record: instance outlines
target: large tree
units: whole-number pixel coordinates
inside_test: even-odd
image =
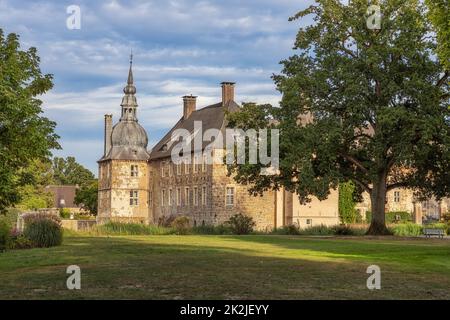
[[[424,4],[417,0],[384,0],[378,2],[382,12],[381,29],[368,28],[367,0],[352,0],[347,6],[336,0],[318,0],[315,4],[295,15],[291,20],[302,19],[309,15],[314,15],[314,23],[299,30],[295,43],[296,54],[284,61],[282,74],[274,76],[275,83],[283,96],[280,107],[245,105],[241,112],[229,115],[230,125],[245,129],[271,127],[280,129],[280,173],[273,176],[260,176],[260,165],[231,165],[229,169],[238,182],[254,184],[251,191],[255,193],[282,187],[297,194],[302,202],[308,202],[313,195],[326,200],[331,188],[336,188],[340,182],[353,181],[361,194],[364,190],[370,194],[372,219],[368,234],[388,234],[385,222],[385,204],[387,191],[400,187],[412,188],[420,196],[425,197],[433,195],[439,198],[450,194],[450,112],[448,108],[448,73],[436,57],[436,38],[427,16]]]
[[[83,186],[91,184],[95,177],[93,173],[88,169],[83,166],[77,162],[75,158],[70,156],[66,158],[54,157],[53,162],[52,168],[53,178],[56,183],[60,185],[76,185]]]
[[[42,101],[37,98],[52,88],[52,76],[48,74],[43,75],[39,67],[40,59],[37,54],[36,48],[32,47],[25,51],[21,50],[18,36],[13,33],[6,36],[0,28],[0,211],[4,211],[8,207],[20,202],[20,187],[29,183],[27,175],[22,175],[21,170],[37,159],[48,159],[51,155],[50,149],[60,148],[57,142],[58,136],[54,133],[55,123],[42,116]]]

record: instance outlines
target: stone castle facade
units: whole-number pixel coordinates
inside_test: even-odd
[[[249,195],[247,186],[237,184],[232,177],[227,176],[227,166],[220,161],[214,161],[209,165],[205,159],[205,142],[199,151],[194,149],[185,163],[173,163],[171,156],[173,146],[172,133],[176,130],[181,129],[189,131],[195,140],[195,122],[201,122],[203,132],[213,128],[222,132],[226,129],[225,113],[239,110],[239,106],[234,99],[235,84],[231,82],[221,83],[222,99],[218,103],[198,109],[196,103],[196,97],[191,95],[183,97],[183,115],[173,127],[151,150],[147,149],[148,139],[146,131],[138,122],[137,111],[138,107],[131,63],[121,105],[121,117],[118,123],[113,126],[112,115],[105,115],[104,153],[99,162],[98,222],[117,221],[156,224],[165,219],[176,216],[188,216],[192,225],[216,225],[227,221],[233,214],[242,213],[251,216],[256,223],[256,229],[266,230],[287,225],[296,224],[301,227],[317,225],[335,225],[339,223],[338,212],[338,191],[332,190],[327,200],[323,201],[314,198],[311,202],[305,205],[300,204],[297,196],[283,190],[265,192],[263,196],[253,196]],[[392,190],[388,196],[387,209],[395,211],[405,210],[416,213],[418,209],[414,207],[412,193],[406,190]],[[371,208],[366,194],[362,203],[358,205],[358,210],[363,214]],[[213,148],[210,156],[214,159],[223,159],[224,150],[220,148]]]

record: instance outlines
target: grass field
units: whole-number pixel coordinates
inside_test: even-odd
[[[46,249],[19,250],[0,253],[0,299],[108,299],[297,299],[450,299],[450,240],[403,239],[395,238],[374,239],[360,238],[314,238],[287,236],[141,236],[97,237],[69,236],[64,239],[63,246]],[[66,285],[66,266],[75,264],[80,266],[82,271],[81,290],[67,290]],[[366,287],[366,268],[373,264],[380,266],[382,274],[381,290],[370,291]]]

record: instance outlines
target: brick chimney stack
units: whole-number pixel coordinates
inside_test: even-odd
[[[183,99],[183,119],[187,119],[196,109],[196,102],[197,96],[189,95],[191,96],[184,96]]]
[[[104,137],[104,155],[106,156],[111,148],[111,144],[112,124],[112,114],[106,114],[105,117]]]
[[[224,106],[230,101],[234,101],[234,87],[235,83],[233,82],[223,82],[221,83],[222,89],[222,103]]]

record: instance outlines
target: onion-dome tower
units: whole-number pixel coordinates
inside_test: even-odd
[[[148,192],[149,183],[148,178],[148,165],[149,153],[147,152],[148,138],[146,131],[138,122],[137,113],[136,87],[134,85],[132,66],[132,56],[131,54],[127,83],[123,90],[124,94],[121,104],[121,116],[118,123],[112,127],[112,115],[105,115],[105,138],[104,155],[99,161],[99,188],[98,211],[97,219],[100,224],[111,220],[115,221],[138,222],[146,223],[149,221]]]

